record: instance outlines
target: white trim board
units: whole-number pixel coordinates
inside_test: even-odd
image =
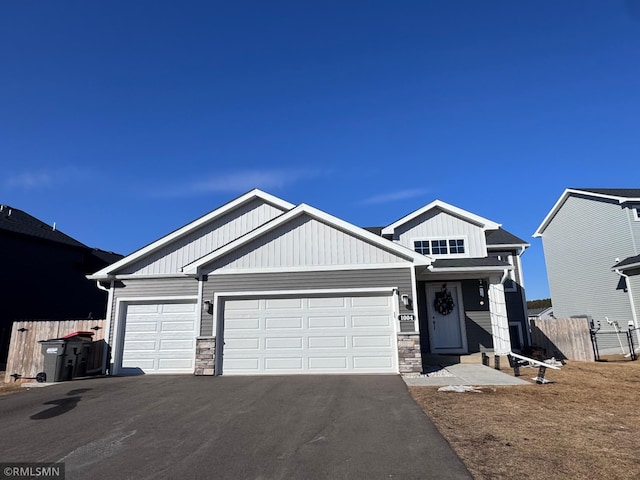
[[[219,259],[278,227],[302,215],[308,215],[333,227],[370,243],[382,249],[395,254],[419,265],[427,265],[431,263],[430,257],[423,256],[405,247],[390,241],[315,208],[305,204],[301,204],[293,209],[209,254],[183,267],[182,271],[186,274],[197,274],[200,268],[207,264]]]
[[[116,271],[130,264],[155,251],[211,221],[255,199],[261,199],[268,203],[287,211],[293,209],[295,205],[260,190],[255,189],[233,200],[205,215],[170,233],[116,262],[93,274],[87,277],[94,280],[108,278]]]
[[[412,268],[412,264],[408,263],[388,263],[384,264],[343,265],[312,266],[312,267],[305,266],[293,267],[266,267],[242,269],[233,268],[223,268],[207,274],[209,277],[213,276],[237,274],[283,273],[310,272],[343,271],[358,271],[362,270]]]
[[[419,209],[401,218],[382,230],[382,235],[393,235],[396,228],[433,209],[437,208],[465,220],[475,224],[486,230],[498,230],[502,225],[485,218],[449,204],[440,200],[434,200],[434,201]]]
[[[542,236],[548,225],[561,207],[571,195],[580,195],[597,199],[612,200],[618,202],[618,204],[632,203],[640,201],[640,198],[628,197],[624,197],[613,195],[592,192],[585,190],[568,188],[567,187],[538,227],[533,235],[534,238],[538,238]]]

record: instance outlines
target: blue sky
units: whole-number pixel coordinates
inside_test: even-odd
[[[532,243],[523,260],[528,299],[549,296],[541,241],[530,237],[566,187],[638,187],[640,142],[640,0],[495,1],[233,1],[62,1],[2,0],[0,10],[0,202],[24,210],[88,245],[127,254],[256,186],[293,203],[307,203],[360,226],[385,225],[437,198],[503,224],[504,228]]]

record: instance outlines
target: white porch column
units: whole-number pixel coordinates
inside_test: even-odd
[[[511,351],[511,347],[509,331],[509,325],[507,313],[506,302],[504,292],[504,286],[500,283],[501,277],[493,277],[490,279],[489,292],[489,304],[494,350],[495,355],[506,355]]]

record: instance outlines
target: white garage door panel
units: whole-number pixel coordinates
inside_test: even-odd
[[[284,329],[303,329],[303,321],[302,317],[284,318],[277,318],[267,317],[265,320],[265,327],[267,330]]]
[[[279,298],[228,300],[224,302],[222,315],[224,327],[222,370],[223,375],[244,374],[331,373],[397,373],[396,334],[391,295],[371,296],[344,296],[297,298]]]
[[[124,337],[122,347],[120,373],[193,373],[195,365],[195,346],[197,333],[196,304],[192,303],[128,304],[125,309],[123,325],[124,329]]]
[[[380,369],[390,368],[393,364],[393,359],[390,357],[376,357],[354,356],[353,360],[355,369],[362,369],[366,370],[374,368],[382,368]]]
[[[348,367],[348,361],[347,357],[322,357],[324,358],[309,357],[309,370],[322,370],[324,371],[329,370],[346,371]]]

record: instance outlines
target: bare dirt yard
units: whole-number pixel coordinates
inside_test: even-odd
[[[543,385],[496,387],[483,387],[480,393],[437,392],[438,387],[409,387],[411,394],[447,439],[476,479],[523,479],[532,480],[567,479],[640,479],[640,361],[595,363],[569,362],[560,370],[547,370],[546,378],[555,383]],[[528,380],[536,375],[537,369],[521,368],[522,377]],[[513,370],[503,370],[513,376]]]

